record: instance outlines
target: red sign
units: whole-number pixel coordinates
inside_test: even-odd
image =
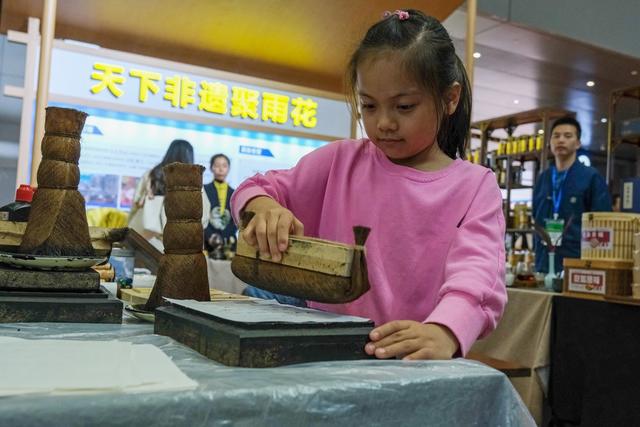
[[[606,272],[601,270],[571,269],[569,271],[569,277],[568,290],[578,292],[601,294],[605,294],[606,280]]]
[[[613,233],[611,229],[590,229],[582,231],[582,246],[587,246],[592,248],[607,249],[612,249],[613,247],[612,237]]]

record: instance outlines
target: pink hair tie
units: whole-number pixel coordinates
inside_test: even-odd
[[[410,16],[409,12],[401,10],[395,10],[394,12],[386,11],[383,13],[383,17],[386,18],[390,17],[392,15],[397,15],[400,21],[401,20],[408,20]]]

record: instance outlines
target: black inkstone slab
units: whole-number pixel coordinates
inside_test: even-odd
[[[37,322],[90,323],[101,323],[118,324],[122,322],[122,314],[123,306],[122,302],[116,299],[105,290],[101,288],[97,291],[92,293],[48,292],[4,291],[0,293],[0,323]]]
[[[100,278],[99,273],[91,269],[87,269],[78,271],[45,271],[14,268],[1,266],[0,269],[0,290],[16,291],[33,290],[69,292],[97,292],[100,287]]]
[[[211,359],[228,366],[234,366],[254,368],[273,367],[292,364],[323,361],[369,359],[363,348],[368,341],[368,335],[374,326],[370,321],[343,323],[300,324],[275,322],[263,323],[248,323],[236,322],[177,306],[163,306],[155,310],[155,333],[170,337]]]

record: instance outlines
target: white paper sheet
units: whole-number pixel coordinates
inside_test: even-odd
[[[226,301],[206,302],[201,302],[193,300],[180,300],[164,298],[174,304],[232,321],[248,323],[257,323],[274,322],[304,324],[315,323],[333,323],[366,322],[369,319],[353,316],[341,315],[312,309],[283,305],[271,300]]]
[[[110,341],[32,340],[10,339],[6,337],[0,337],[0,396],[33,393],[59,394],[109,392],[143,392],[194,389],[198,384],[187,377],[175,365],[161,350],[151,345],[134,345],[128,342]]]

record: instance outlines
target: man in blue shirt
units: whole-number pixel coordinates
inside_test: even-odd
[[[573,117],[565,117],[557,120],[551,128],[550,148],[555,158],[555,163],[542,173],[536,182],[533,194],[533,214],[535,223],[549,232],[553,241],[559,243],[555,251],[555,273],[561,272],[564,258],[580,258],[582,213],[586,212],[599,211],[611,211],[611,198],[605,181],[596,169],[584,165],[576,160],[576,152],[580,146],[581,125]],[[541,241],[539,237],[535,235],[535,255],[536,271],[548,273],[548,249]],[[566,231],[559,240],[560,233],[566,226]]]

